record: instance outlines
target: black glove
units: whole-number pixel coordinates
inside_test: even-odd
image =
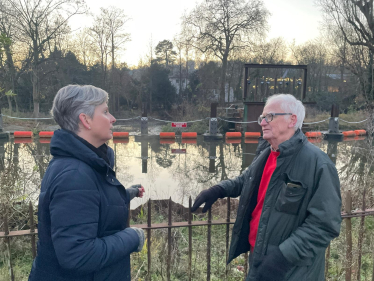
[[[287,273],[292,267],[292,265],[283,255],[279,248],[271,252],[267,255],[259,266],[258,271],[258,276],[256,280],[261,281],[284,281]]]
[[[197,197],[191,209],[191,213],[197,210],[204,202],[206,204],[205,205],[202,211],[204,213],[209,209],[210,209],[213,203],[219,198],[224,198],[225,196],[225,192],[223,188],[217,185],[216,185],[206,190],[203,190]]]

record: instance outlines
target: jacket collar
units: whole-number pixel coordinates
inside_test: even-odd
[[[96,153],[72,134],[68,130],[60,129],[55,131],[51,141],[50,150],[51,154],[55,157],[70,157],[78,159],[84,162],[96,170],[106,172],[109,166],[103,158],[99,157],[97,153]]]
[[[298,150],[303,143],[307,140],[305,136],[299,128],[292,137],[288,140],[280,144],[279,147],[280,154],[279,157],[286,157],[293,154],[294,152]],[[261,137],[260,136],[259,143],[256,154],[260,151],[265,150],[263,149],[269,148],[270,150],[270,144],[265,140]]]

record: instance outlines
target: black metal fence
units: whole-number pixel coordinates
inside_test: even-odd
[[[212,214],[210,209],[208,212],[208,219],[205,221],[193,221],[190,209],[192,201],[190,196],[187,212],[188,221],[178,222],[173,222],[172,211],[172,202],[171,197],[168,201],[168,210],[167,208],[168,218],[166,223],[152,223],[152,200],[147,201],[147,224],[142,224],[130,225],[144,229],[147,234],[147,262],[148,272],[146,280],[151,280],[152,268],[152,257],[151,244],[152,230],[161,229],[167,229],[167,280],[171,280],[172,234],[172,228],[188,228],[188,280],[192,280],[192,258],[193,252],[192,231],[192,227],[207,226],[207,232],[206,243],[207,247],[206,258],[206,280],[211,280],[211,260],[212,226],[217,225],[226,225],[225,235],[226,241],[226,261],[228,256],[230,231],[230,225],[236,221],[230,218],[231,202],[229,197],[226,204],[227,207],[226,218],[222,220],[212,220]],[[8,211],[5,209],[3,216],[3,223],[4,231],[0,233],[0,238],[4,239],[7,253],[10,276],[11,280],[15,280],[13,269],[11,250],[11,239],[15,239],[18,237],[31,236],[31,248],[33,259],[36,255],[36,235],[39,233],[35,227],[34,218],[34,212],[32,203],[30,201],[29,206],[29,214],[28,225],[29,229],[24,230],[10,231],[8,223]],[[345,235],[347,246],[346,253],[345,276],[345,280],[350,281],[352,276],[352,239],[351,218],[358,217],[374,216],[374,209],[351,211],[349,206],[351,201],[349,191],[346,197],[345,212],[341,213],[346,223],[345,231]],[[330,246],[326,252],[326,274],[329,269]],[[244,267],[244,274],[248,273],[248,256],[246,253]],[[226,266],[225,276],[228,277],[228,266]]]

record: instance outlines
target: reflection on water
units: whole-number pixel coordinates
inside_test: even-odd
[[[213,185],[223,180],[237,176],[249,166],[255,155],[257,144],[255,140],[245,140],[225,142],[206,142],[200,137],[196,140],[160,140],[158,136],[141,137],[137,136],[124,140],[109,141],[109,146],[113,148],[115,153],[115,170],[120,181],[125,187],[140,183],[146,188],[145,198],[132,200],[131,208],[135,208],[149,199],[166,199],[170,197],[175,201],[187,206],[189,196],[195,198],[200,191]],[[18,202],[31,200],[36,203],[39,192],[40,183],[50,160],[48,140],[18,140],[0,143],[0,157],[1,191],[0,203]],[[364,139],[354,139],[342,142],[311,141],[327,153],[331,159],[336,165],[341,179],[342,191],[360,186],[360,191],[356,194],[357,208],[361,208],[362,200],[362,192],[366,192],[371,183],[372,165],[372,146]],[[371,196],[367,196],[371,202],[367,202],[366,207],[373,206]]]

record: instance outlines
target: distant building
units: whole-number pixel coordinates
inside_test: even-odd
[[[170,66],[170,68],[169,79],[172,85],[176,88],[176,92],[178,95],[188,87],[189,81],[188,77],[194,70],[195,72],[195,62],[193,61],[188,61],[187,65],[188,67],[188,72],[184,63],[182,66],[178,65],[174,65]]]

